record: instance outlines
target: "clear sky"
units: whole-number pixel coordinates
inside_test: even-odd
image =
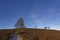
[[[0,0],[0,29],[8,29],[6,28],[10,29],[8,28],[14,28],[14,26],[16,23],[17,19],[21,17],[22,16],[24,20],[25,24],[26,27],[30,27],[30,28],[35,26],[36,24],[37,28],[44,28],[45,26],[49,27],[53,29],[60,29],[60,0]]]

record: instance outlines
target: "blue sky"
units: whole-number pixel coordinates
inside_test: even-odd
[[[51,28],[52,29],[60,29],[60,0],[0,0],[0,29],[5,29],[16,28],[14,26],[16,23],[17,19],[21,17],[22,16],[24,20],[25,24],[26,27],[30,27],[31,28],[32,27],[33,29],[36,24],[37,28],[44,28],[46,26]]]

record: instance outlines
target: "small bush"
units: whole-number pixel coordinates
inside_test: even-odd
[[[19,30],[17,30],[16,33],[18,35],[20,35],[21,31]]]

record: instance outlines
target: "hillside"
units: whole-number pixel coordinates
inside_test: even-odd
[[[16,30],[21,30],[21,35],[25,37],[25,39],[30,38],[31,39],[34,38],[36,35],[39,39],[41,38],[41,40],[43,40],[43,38],[46,39],[48,38],[48,39],[56,39],[57,40],[57,39],[60,40],[60,31],[57,31],[58,30],[34,29],[34,28],[24,28],[24,29],[3,29],[3,30],[0,30],[0,40],[9,40],[10,37],[12,37],[12,35],[15,33]],[[25,36],[23,34],[25,34]],[[26,37],[25,37],[26,36]]]

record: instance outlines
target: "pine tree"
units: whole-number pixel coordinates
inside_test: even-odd
[[[18,19],[16,24],[15,27],[18,28],[25,28],[24,23],[24,21],[22,17]]]

